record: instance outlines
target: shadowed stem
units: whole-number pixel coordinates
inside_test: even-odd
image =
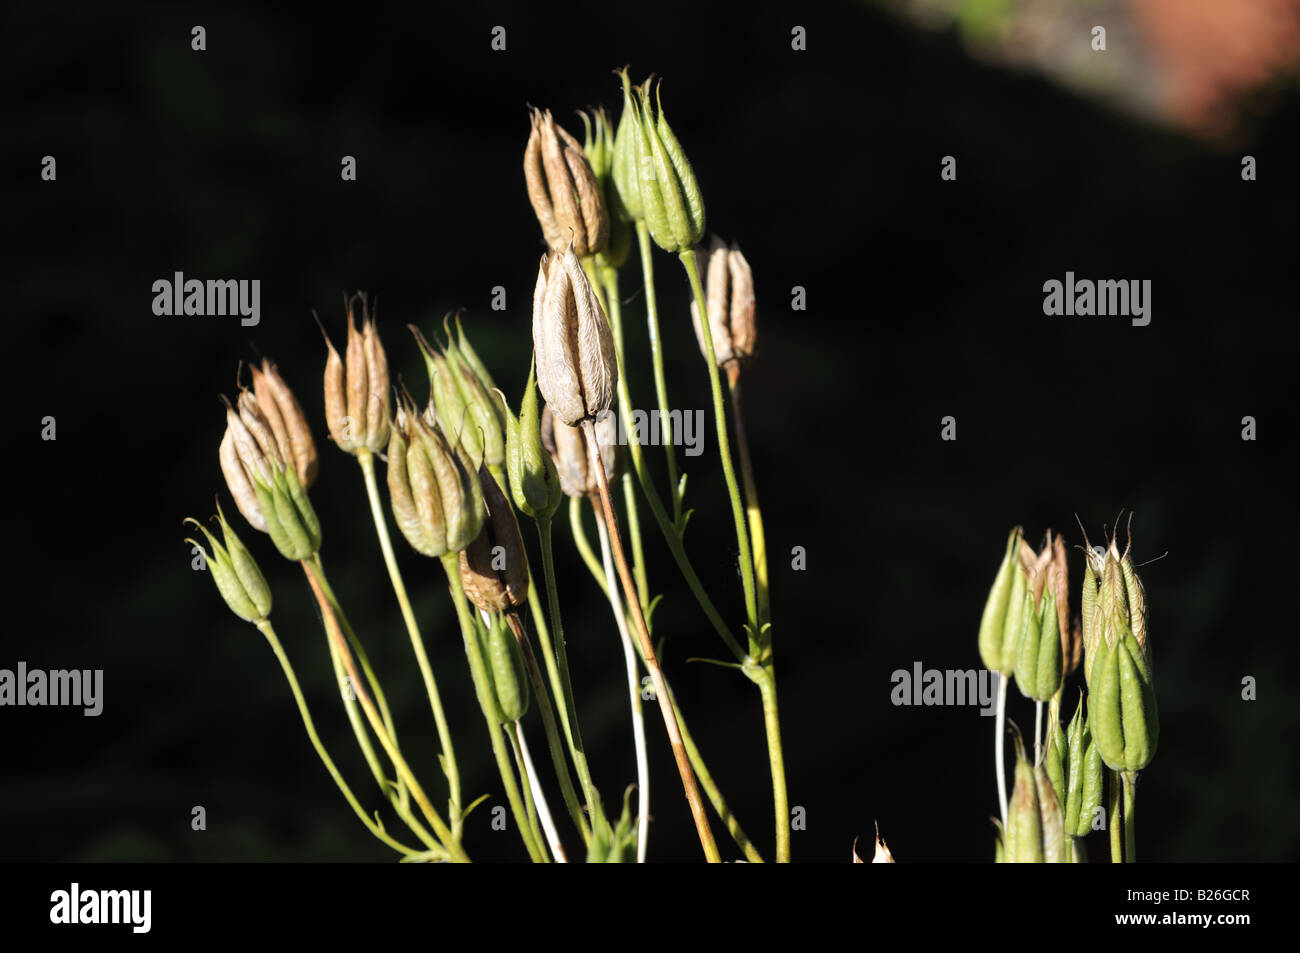
[[[616,586],[607,586],[606,591],[624,650],[638,777],[638,824],[637,863],[645,863],[648,838],[650,781],[646,737],[642,707],[637,656],[628,632],[624,608]],[[614,575],[609,538],[603,519],[597,511],[597,527],[602,551],[603,569],[607,580]]]
[[[719,818],[749,862],[762,863],[763,859],[745,833],[738,820],[732,812],[707,767],[695,743],[684,715],[669,684],[669,700],[673,708],[690,761],[700,784]],[[606,575],[587,538],[581,522],[581,499],[570,498],[570,517],[575,545],[596,582],[602,590],[608,592],[611,583]],[[633,640],[634,647],[640,652],[639,640]]]
[[[518,755],[521,760],[521,774],[528,779],[533,800],[538,808],[540,819],[554,860],[559,863],[568,863],[547,801],[536,772],[521,724],[517,721],[513,724],[514,740]]]
[[[1119,773],[1108,769],[1109,816],[1108,820],[1111,863],[1123,863],[1123,837],[1121,807],[1121,782]]]
[[[411,855],[419,853],[391,837],[376,820],[368,816],[345,781],[319,738],[295,673],[269,620],[264,619],[256,624],[267,640],[282,668],[300,713],[306,731],[313,747],[330,775],[356,815],[376,838],[404,855]],[[447,856],[434,838],[428,838],[425,845],[437,855]]]
[[[680,252],[679,257],[686,271],[699,315],[701,335],[705,345],[706,360],[712,393],[715,422],[720,456],[736,529],[740,565],[751,643],[751,654],[755,654],[755,645],[761,638],[761,628],[759,624],[754,574],[754,565],[744,507],[741,500],[731,455],[720,379],[707,310],[707,301],[700,281],[694,250],[687,249]]]
[[[774,801],[776,852],[776,863],[788,863],[790,859],[790,820],[778,705],[777,700],[774,668],[770,660],[759,667],[760,672],[749,674],[758,684],[762,700]]]
[[[668,402],[655,287],[651,240],[648,228],[644,220],[637,220],[636,227],[645,290],[648,332],[653,366],[655,388],[668,467],[670,497],[672,505],[674,526],[681,525],[681,499],[670,420],[668,413]]]
[[[733,412],[733,422],[743,485],[747,520],[752,546],[758,607],[758,618],[760,626],[770,620],[770,599],[765,534],[755,478],[744,425],[741,396],[740,369],[738,362],[730,362],[727,367],[729,388]]]
[[[1137,772],[1124,771],[1122,775],[1124,804],[1125,863],[1136,863],[1135,836],[1135,799]]]
[[[451,738],[440,695],[417,623],[395,556],[377,486],[373,456],[368,450],[361,449],[356,456],[363,472],[372,515],[381,549],[395,595],[397,599],[426,689],[439,737],[442,751],[441,764],[449,786],[449,812],[453,835],[459,840],[462,831],[463,816],[459,773]]]
[[[1005,737],[1006,731],[1005,718],[1008,678],[1004,673],[998,672],[998,690],[995,729],[995,772],[997,783],[1000,813],[1004,831],[1007,824],[1008,805],[1005,772]]]
[[[706,858],[714,864],[721,861],[703,806],[694,774],[686,754],[673,708],[669,703],[667,687],[653,647],[628,566],[610,496],[608,484],[592,420],[586,417],[582,422],[592,466],[596,474],[606,525],[610,532],[616,567],[628,602],[634,609],[633,615],[646,664],[656,689],[659,705],[672,747],[684,790]]]
[[[560,613],[553,561],[551,523],[549,519],[542,519],[537,521],[543,560],[543,567],[558,667],[561,684],[563,705],[567,712],[566,723],[569,727],[570,746],[575,768],[587,802],[588,813],[594,818],[599,796],[592,782],[587,762],[579,725],[567,656],[567,648]]]
[[[589,842],[590,832],[570,776],[553,710],[553,701],[542,676],[529,640],[515,610],[506,613],[506,618],[516,638],[541,714],[549,748],[567,809],[583,838],[584,844]]]
[[[512,769],[501,726],[489,713],[495,704],[488,694],[490,682],[487,669],[461,580],[458,552],[450,552],[439,557],[450,587],[452,599],[457,615],[476,693],[489,733],[500,776],[520,834],[530,858],[539,864],[548,860],[534,836],[527,811]]]
[[[303,568],[319,604],[327,632],[338,649],[344,665],[352,679],[356,695],[378,740],[453,861],[468,862],[468,857],[430,801],[402,756],[357,673],[355,663],[344,639],[336,613],[317,576],[315,567],[303,560]]]
[[[523,783],[523,795],[529,828],[535,840],[540,840],[541,836],[538,820],[537,796],[542,792],[536,788],[524,761],[520,745],[522,735],[517,721],[503,725],[514,759],[519,776]]]

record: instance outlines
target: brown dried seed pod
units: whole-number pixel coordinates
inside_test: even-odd
[[[709,314],[709,324],[717,365],[722,368],[735,362],[744,363],[752,357],[756,348],[756,310],[752,271],[747,261],[737,247],[728,248],[717,236],[713,236],[709,250],[697,252],[697,264],[706,292],[706,304]],[[691,302],[691,315],[701,353],[707,356],[697,305]]]
[[[316,448],[306,416],[292,391],[279,374],[274,363],[264,358],[260,371],[256,366],[251,367],[254,392],[259,408],[271,428],[281,455],[286,461],[292,461],[300,482],[305,489],[310,488],[318,474],[319,463]]]
[[[522,538],[512,509],[502,490],[485,466],[478,471],[487,513],[480,534],[460,553],[459,562],[462,582],[469,599],[483,611],[503,611],[526,601],[529,587],[529,572]]]
[[[228,424],[219,447],[219,461],[224,478],[239,510],[252,527],[260,531],[267,532],[268,526],[257,499],[256,494],[236,450],[231,428]]]
[[[543,410],[541,422],[541,437],[543,445],[554,460],[563,492],[570,497],[582,497],[597,494],[599,486],[595,471],[591,468],[588,450],[581,428],[558,422],[547,404]],[[616,418],[611,414],[594,425],[607,480],[612,482],[617,475],[620,458]]]
[[[541,260],[534,298],[533,329],[538,387],[552,411],[561,421],[572,426],[587,418],[600,419],[606,415],[612,403],[618,379],[618,372],[611,333],[607,317],[571,247]]]
[[[549,247],[557,251],[571,242],[578,256],[594,255],[606,246],[609,233],[609,218],[599,183],[580,144],[565,130],[555,124],[550,112],[533,109],[530,117],[531,131],[525,153],[524,168],[527,191]]]

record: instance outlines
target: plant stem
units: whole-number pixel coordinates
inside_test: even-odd
[[[995,728],[995,770],[997,782],[1000,812],[1004,830],[1006,830],[1008,810],[1005,771],[1005,715],[1008,680],[1006,674],[997,673],[999,679]]]
[[[538,822],[538,811],[533,778],[527,770],[519,743],[521,736],[517,721],[502,725],[514,757],[515,765],[523,784],[522,789],[529,829],[534,839],[540,842],[541,834]]]
[[[627,627],[624,609],[616,586],[607,586],[606,591],[624,650],[638,777],[638,824],[637,863],[645,863],[648,839],[650,779],[644,720],[642,708],[638,661]],[[603,570],[607,579],[614,575],[608,532],[603,521],[597,512],[597,527],[602,550]]]
[[[1119,773],[1108,769],[1109,818],[1108,823],[1111,858],[1111,863],[1123,863],[1123,833],[1122,829],[1120,780]]]
[[[728,367],[728,380],[733,412],[733,422],[744,490],[747,520],[752,546],[756,582],[759,626],[770,621],[770,599],[765,534],[753,468],[743,421],[739,365],[733,361]]]
[[[1124,799],[1125,863],[1136,863],[1135,834],[1135,800],[1137,772],[1124,771],[1122,776]]]
[[[748,860],[754,863],[764,862],[762,857],[747,836],[739,822],[730,809],[707,767],[695,743],[683,713],[665,676],[665,683],[669,685],[669,700],[673,708],[689,758],[700,784],[718,816]],[[581,521],[581,500],[570,498],[570,514],[575,542],[597,584],[603,591],[608,592],[610,584],[586,537]],[[640,652],[640,641],[633,640],[634,647]]]
[[[567,861],[550,808],[533,763],[520,721],[516,721],[513,726],[515,743],[521,762],[521,774],[528,779],[533,801],[537,807],[541,823],[554,860],[559,863],[566,863]]]
[[[327,631],[338,648],[345,667],[352,679],[357,697],[377,738],[445,848],[453,861],[468,862],[468,857],[430,801],[399,751],[394,740],[387,730],[380,715],[361,682],[351,653],[348,649],[334,608],[327,596],[313,566],[303,560],[303,567],[320,607]]]
[[[1035,767],[1038,767],[1042,762],[1043,746],[1041,741],[1042,735],[1042,722],[1043,704],[1041,700],[1035,700],[1035,734],[1034,739],[1035,761]]]
[[[269,620],[264,619],[255,625],[263,633],[280,664],[288,682],[310,741],[323,764],[356,815],[376,838],[404,855],[411,855],[419,852],[392,838],[377,821],[369,816],[361,806],[329,755],[318,735],[295,673]],[[440,846],[434,841],[426,845],[441,852]]]
[[[609,531],[617,568],[627,600],[634,610],[633,615],[646,664],[655,686],[661,712],[670,740],[684,790],[706,858],[713,863],[722,862],[703,807],[696,781],[684,748],[674,712],[667,698],[667,687],[652,644],[627,563],[613,508],[606,476],[592,420],[586,417],[582,422],[592,466],[596,475],[607,527]]]
[[[588,813],[594,818],[599,796],[592,782],[583,745],[572,685],[565,638],[560,613],[553,561],[551,525],[549,518],[537,521],[543,560],[543,567],[551,619],[551,626],[554,631],[554,644],[561,685],[563,704],[568,713],[566,722],[570,726],[569,739],[574,765],[587,802]]]
[[[441,562],[449,583],[477,696],[482,710],[505,791],[527,852],[534,862],[543,863],[547,860],[533,834],[503,739],[501,727],[490,714],[493,704],[488,695],[489,677],[460,576],[458,553],[450,552],[441,556]]]
[[[668,402],[655,287],[651,240],[645,220],[637,220],[636,227],[645,290],[648,332],[654,372],[654,381],[668,469],[670,496],[673,513],[673,525],[679,525],[681,518],[681,501],[673,440],[668,412]]]
[[[730,500],[739,550],[739,557],[751,642],[759,638],[761,631],[758,619],[753,560],[744,510],[731,457],[726,419],[719,374],[707,311],[707,304],[696,265],[694,250],[687,249],[680,252],[679,257],[687,273],[700,319],[701,336],[704,342],[713,400],[714,414],[721,461]]]
[[[459,772],[454,752],[451,736],[440,695],[417,622],[397,563],[377,485],[373,456],[368,450],[363,449],[357,452],[357,459],[362,469],[372,514],[381,549],[395,595],[399,605],[425,686],[438,733],[442,752],[441,764],[449,786],[449,814],[453,835],[459,840],[462,832],[463,818]]]
[[[763,706],[774,802],[776,849],[776,863],[790,863],[790,818],[777,697],[774,669],[770,661],[761,666],[762,675],[758,680]]]
[[[554,716],[552,698],[542,677],[531,644],[515,611],[510,611],[505,615],[520,647],[522,657],[540,709],[548,745],[566,806],[575,824],[583,837],[584,845],[590,841],[590,830],[587,824],[570,777],[563,746]]]

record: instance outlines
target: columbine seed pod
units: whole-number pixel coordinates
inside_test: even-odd
[[[986,668],[1008,676],[1014,671],[1023,619],[1023,607],[1030,569],[1035,561],[1033,551],[1023,539],[1021,529],[1017,526],[1009,535],[1003,559],[996,576],[982,616],[979,637],[979,647],[982,660]]]
[[[499,472],[505,461],[505,438],[501,407],[482,383],[472,366],[468,363],[455,344],[450,344],[440,353],[435,352],[424,337],[414,325],[410,325],[425,360],[430,382],[430,402],[441,425],[448,434],[459,435],[459,443],[468,454],[475,468],[484,463]]]
[[[524,170],[528,195],[549,247],[556,252],[572,243],[576,254],[582,257],[595,254],[605,248],[609,235],[609,219],[600,186],[581,145],[563,128],[555,124],[550,112],[533,109],[530,117],[531,128],[524,159]]]
[[[1060,619],[1056,595],[1066,590],[1061,578],[1065,570],[1056,561],[1057,548],[1053,545],[1050,530],[1047,544],[1040,553],[1031,574],[1031,581],[1026,591],[1022,614],[1022,627],[1019,639],[1015,675],[1018,686],[1025,697],[1047,702],[1057,692],[1063,680],[1062,643],[1059,631]]]
[[[639,121],[634,128],[638,133],[638,180],[642,211],[651,236],[660,247],[671,253],[690,249],[700,241],[705,231],[705,216],[702,198],[693,170],[664,116],[657,87],[655,93],[657,116],[650,105],[648,88],[642,87],[636,91]]]
[[[747,261],[737,247],[728,248],[715,234],[707,251],[697,252],[697,266],[705,286],[709,325],[717,366],[724,369],[733,364],[743,364],[753,356],[756,342],[755,303],[752,271]],[[690,305],[692,319],[702,355],[708,358],[697,306],[693,300]]]
[[[1068,758],[1065,771],[1064,820],[1067,835],[1084,838],[1092,829],[1092,818],[1102,802],[1104,775],[1100,753],[1092,738],[1085,713],[1082,695],[1069,727],[1068,738]]]
[[[1145,600],[1140,583],[1128,558],[1128,546],[1122,555],[1112,537],[1104,556],[1100,558],[1099,585],[1093,617],[1091,637],[1094,643],[1090,671],[1089,724],[1103,761],[1114,771],[1135,772],[1148,765],[1157,747],[1159,728],[1145,613]],[[1142,631],[1141,642],[1135,632]]]
[[[617,72],[621,79],[623,92],[623,107],[612,150],[611,178],[613,187],[629,220],[634,222],[645,219],[641,201],[639,180],[641,135],[640,128],[640,113],[632,97],[630,82],[626,68]]]
[[[345,364],[322,327],[328,351],[324,382],[327,428],[335,444],[346,452],[355,454],[363,449],[371,453],[383,453],[389,441],[391,410],[388,362],[377,332],[366,297],[360,293],[345,302],[348,324]],[[360,299],[363,317],[360,331],[356,328],[353,303]]]
[[[600,107],[590,115],[582,113],[585,134],[583,148],[598,183],[609,220],[609,235],[607,244],[597,255],[597,263],[618,269],[625,263],[631,248],[632,231],[629,214],[613,181],[614,148],[615,136],[604,108]]]
[[[284,381],[273,363],[264,358],[261,368],[251,366],[255,399],[273,433],[282,457],[293,466],[303,487],[309,489],[318,475],[318,456],[307,418],[292,391]]]
[[[481,699],[486,714],[501,724],[514,723],[526,713],[530,698],[528,684],[521,651],[503,616],[498,613],[491,616],[491,623],[485,626],[481,619],[475,619],[475,630],[487,667],[488,682],[486,698]]]
[[[308,558],[319,549],[321,537],[319,523],[295,468],[286,462],[272,429],[253,394],[245,390],[240,394],[238,413],[226,399],[227,429],[220,446],[219,459],[228,485],[240,510],[254,527],[269,534],[277,548],[285,557],[296,561]]]
[[[472,603],[485,612],[502,611],[523,604],[527,599],[529,588],[529,568],[522,538],[509,501],[491,473],[485,467],[480,469],[479,476],[487,515],[479,534],[460,554],[459,561],[462,584]]]
[[[548,404],[543,408],[540,432],[541,442],[553,460],[562,492],[571,497],[581,498],[596,495],[599,491],[598,477],[591,464],[584,437],[579,427],[570,427],[555,419]],[[612,414],[594,425],[596,436],[607,481],[612,482],[617,474],[620,457],[615,419]]]
[[[426,556],[435,557],[462,550],[478,535],[484,516],[482,491],[476,472],[463,449],[452,447],[442,432],[433,426],[411,406],[399,406],[388,446],[388,481],[392,511],[399,528],[412,547]]]
[[[535,383],[535,368],[530,366],[530,373],[517,420],[507,409],[505,414],[507,431],[506,468],[511,492],[515,505],[522,512],[536,520],[550,520],[564,496],[555,462],[544,446],[541,437],[541,418]],[[497,390],[497,395],[504,406],[504,396]]]
[[[572,247],[542,258],[534,297],[533,328],[537,382],[544,399],[559,419],[570,426],[575,426],[585,419],[603,419],[609,411],[618,381],[618,371],[609,323]]]
[[[1017,734],[1015,741],[1016,751],[1015,784],[1008,809],[1008,820],[1005,835],[1005,863],[1059,863],[1068,862],[1060,804],[1043,767],[1034,768],[1026,758],[1023,744]]]
[[[271,593],[264,577],[252,556],[227,522],[218,503],[218,517],[225,543],[224,547],[199,521],[191,519],[185,521],[197,527],[207,539],[212,551],[204,554],[206,564],[221,596],[231,610],[240,618],[255,624],[265,620],[269,616],[272,606]],[[202,546],[190,537],[185,541],[202,550]]]

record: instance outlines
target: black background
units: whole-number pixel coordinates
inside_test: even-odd
[[[323,473],[312,495],[325,527],[324,560],[394,702],[406,752],[435,791],[433,726],[377,553],[356,465],[323,440],[319,384],[324,354],[312,309],[339,335],[344,288],[376,293],[390,362],[421,395],[425,374],[404,327],[463,307],[470,337],[513,402],[528,372],[530,291],[541,243],[520,174],[529,103],[549,107],[574,132],[578,107],[620,103],[614,66],[663,76],[663,105],[701,180],[711,230],[740,242],[756,273],[762,359],[747,375],[748,424],[767,521],[790,801],[806,810],[807,830],[794,833],[794,859],[842,862],[877,819],[899,861],[987,860],[991,855],[992,721],[966,709],[892,707],[890,673],[902,667],[977,668],[976,627],[1009,527],[1018,523],[1036,540],[1049,525],[1079,544],[1076,512],[1095,541],[1122,510],[1133,510],[1134,552],[1148,590],[1162,725],[1160,750],[1141,782],[1139,847],[1143,860],[1294,860],[1300,853],[1294,679],[1294,236],[1299,105],[1293,88],[1228,144],[1207,145],[1080,100],[1041,79],[975,63],[950,34],[921,34],[858,3],[773,6],[493,4],[473,10],[368,4],[309,20],[250,4],[10,9],[3,80],[8,476],[4,513],[6,623],[0,631],[0,667],[105,669],[105,713],[93,719],[67,709],[0,708],[0,860],[383,860],[391,855],[358,825],[309,748],[271,653],[191,568],[182,517],[207,517],[222,486],[215,453],[238,361],[272,355],[318,426]],[[737,674],[684,661],[722,651],[657,540],[649,555],[667,669],[714,775],[764,855],[772,855],[771,808],[757,691]],[[634,776],[619,647],[602,602],[560,529],[560,580],[580,705],[597,781],[611,809]],[[368,804],[376,800],[341,715],[302,576],[232,513],[275,588],[275,621],[333,752]],[[447,702],[468,791],[498,794],[438,567],[398,545]],[[691,558],[730,621],[743,614],[729,516],[712,441],[690,467]],[[1153,322],[1043,316],[1041,284],[1070,270],[1082,277],[1151,279]],[[173,275],[262,280],[262,319],[153,316],[151,283]],[[707,378],[689,327],[681,267],[656,253],[673,406],[708,408]],[[699,859],[661,726],[650,711],[654,819],[650,859]],[[651,398],[636,265],[623,273],[633,394]],[[466,847],[476,859],[523,859],[517,837],[491,832],[484,810],[472,816]],[[1259,158],[1259,182],[1241,182],[1240,155]],[[939,181],[941,156],[958,157],[958,182]],[[358,181],[339,180],[341,156],[357,157]],[[58,181],[40,181],[41,156],[57,157]],[[508,311],[488,310],[492,286],[507,288]],[[789,48],[794,23],[808,28],[808,51]],[[489,49],[494,24],[507,26],[508,51]],[[958,440],[939,440],[942,416],[957,417]],[[193,24],[207,28],[207,52],[189,49]],[[1258,678],[1258,702],[1239,699],[1245,675]],[[207,808],[207,831],[189,829],[193,805]],[[807,312],[789,310],[794,285],[807,289]],[[791,547],[806,547],[808,570],[790,570]],[[39,439],[43,416],[57,418],[57,441]],[[1239,437],[1246,414],[1258,419],[1257,442]],[[1010,715],[1025,726],[1033,710],[1017,701]]]

